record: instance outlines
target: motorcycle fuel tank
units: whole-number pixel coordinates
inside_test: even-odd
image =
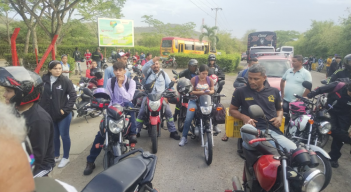
[[[278,168],[280,165],[280,161],[276,159],[275,160],[273,155],[262,155],[257,161],[254,165],[254,169],[256,176],[257,179],[261,187],[266,191],[270,191],[271,189],[274,185],[276,181]]]

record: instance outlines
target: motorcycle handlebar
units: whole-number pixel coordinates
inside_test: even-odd
[[[264,138],[258,138],[256,139],[250,140],[249,143],[250,145],[256,142],[266,141],[270,139]]]
[[[241,132],[252,135],[260,137],[258,136],[261,136],[261,131],[257,129],[257,130],[250,129],[246,129],[244,126],[242,129],[241,127]]]
[[[295,97],[299,99],[305,103],[310,104],[314,104],[312,102],[307,99],[296,94],[294,94]]]
[[[137,108],[133,108],[129,107],[128,108],[124,108],[125,111],[139,111],[141,109]]]

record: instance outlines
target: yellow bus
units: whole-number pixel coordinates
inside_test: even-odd
[[[209,50],[210,44],[209,42],[205,41],[200,42],[198,39],[191,39],[175,37],[164,37],[163,39],[162,37],[162,42],[160,48],[160,55],[163,56],[167,56],[172,53],[177,53],[196,54],[209,54]],[[211,50],[210,53],[216,54],[216,50]]]

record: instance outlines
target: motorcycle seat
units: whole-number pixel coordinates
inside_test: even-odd
[[[76,105],[77,109],[77,110],[81,109],[81,108],[91,102],[89,101],[82,101]]]
[[[147,168],[145,164],[141,159],[134,157],[122,161],[102,172],[93,178],[81,192],[97,192],[95,191],[104,192],[116,191],[121,192],[134,191],[139,183],[147,173]]]

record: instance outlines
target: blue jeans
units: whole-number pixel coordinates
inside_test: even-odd
[[[195,113],[196,109],[197,111],[197,106],[196,101],[190,100],[189,100],[188,104],[188,108],[185,121],[184,122],[184,126],[182,134],[183,137],[187,137],[190,127],[192,119],[193,120]],[[195,111],[189,111],[191,110],[188,110],[192,108],[195,108]]]
[[[101,61],[96,61],[97,63],[98,68],[101,68]]]
[[[100,153],[102,149],[103,148],[96,148],[95,145],[99,143],[101,145],[103,145],[105,140],[105,138],[101,136],[100,132],[98,131],[96,136],[95,137],[93,144],[91,148],[89,156],[87,158],[87,162],[93,163]],[[131,126],[129,134],[131,135],[135,135],[136,133],[136,125],[135,112],[131,112],[128,114],[132,117],[130,118],[131,124]],[[124,102],[124,106],[134,107],[134,105],[130,102]]]
[[[54,149],[55,157],[59,157],[60,155],[60,136],[61,136],[63,147],[63,158],[69,159],[69,153],[71,145],[71,142],[69,134],[69,130],[72,117],[72,113],[70,113],[70,114],[60,121],[56,122],[54,122]]]

